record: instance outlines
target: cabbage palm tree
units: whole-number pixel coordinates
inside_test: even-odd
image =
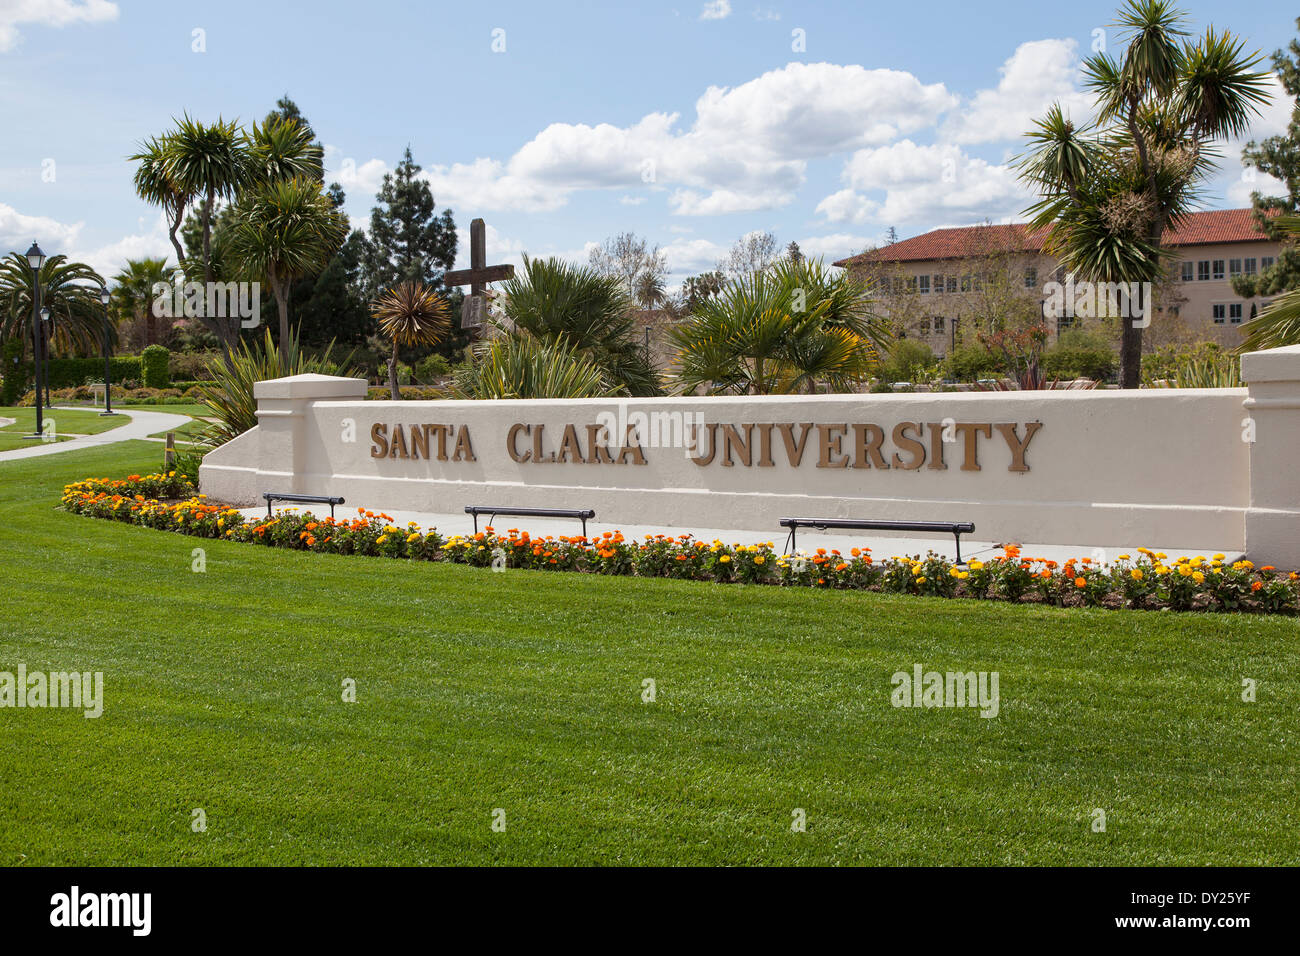
[[[452,392],[454,397],[477,399],[598,398],[625,394],[623,387],[607,382],[601,368],[573,347],[562,336],[543,340],[525,331],[490,339],[476,345],[474,363],[457,373]]]
[[[392,352],[388,364],[390,391],[393,400],[401,400],[397,374],[400,346],[436,345],[442,341],[451,330],[450,310],[447,302],[435,289],[417,281],[406,281],[384,293],[372,303],[371,310],[378,323],[381,333],[392,341]]]
[[[167,170],[167,152],[169,145],[169,136],[165,135],[161,137],[152,137],[140,144],[140,151],[129,158],[139,164],[133,178],[134,186],[138,196],[152,205],[160,207],[168,225],[168,234],[179,263],[184,264],[186,258],[178,234],[187,208],[194,196],[172,179]]]
[[[1241,351],[1251,351],[1300,344],[1300,289],[1294,289],[1281,294],[1272,301],[1267,308],[1242,328],[1244,338]],[[1290,237],[1300,238],[1300,216],[1290,215],[1277,218],[1274,223]]]
[[[243,272],[269,284],[277,303],[280,341],[289,341],[289,287],[295,279],[321,271],[347,238],[347,222],[315,179],[296,178],[288,180],[276,180],[244,193],[234,207],[232,228],[226,246],[229,255]]]
[[[213,124],[202,124],[185,114],[173,130],[164,136],[163,170],[179,192],[201,202],[203,277],[206,282],[212,282],[211,249],[212,220],[217,199],[231,200],[251,180],[247,136],[237,122],[218,118]]]
[[[97,354],[102,345],[103,325],[103,307],[99,301],[99,293],[104,281],[88,264],[68,260],[65,255],[53,255],[46,259],[40,271],[41,305],[50,309],[54,323],[51,341],[51,355],[56,349],[65,353]],[[2,339],[17,334],[29,338],[32,332],[33,275],[24,255],[14,252],[0,260],[0,320],[4,322]]]
[[[1049,228],[1046,250],[1084,280],[1158,283],[1166,268],[1162,238],[1167,228],[1174,227],[1194,208],[1197,188],[1213,164],[1212,145],[1217,140],[1240,136],[1267,97],[1266,73],[1253,71],[1260,55],[1245,53],[1242,41],[1212,28],[1194,42],[1187,39],[1185,15],[1166,0],[1127,0],[1117,19],[1127,43],[1118,60],[1101,51],[1084,62],[1085,82],[1097,98],[1097,124],[1075,125],[1055,104],[1027,135],[1031,145],[1019,161],[1022,179],[1043,197],[1029,209],[1033,228]],[[1125,320],[1121,340],[1121,386],[1132,389],[1140,386],[1142,327]]]

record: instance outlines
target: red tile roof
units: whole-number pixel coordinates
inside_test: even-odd
[[[841,266],[871,262],[897,262],[960,259],[988,253],[992,250],[1038,252],[1042,250],[1048,229],[1031,231],[1026,224],[986,225],[939,229],[874,250],[836,261],[834,265]],[[1268,240],[1256,226],[1250,208],[1191,213],[1176,229],[1167,229],[1162,240],[1167,247]]]

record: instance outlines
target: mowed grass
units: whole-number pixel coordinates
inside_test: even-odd
[[[65,440],[73,435],[84,435],[99,434],[125,424],[129,420],[124,416],[100,416],[99,411],[46,408],[43,414],[44,423],[53,420],[56,440]],[[15,419],[13,423],[0,427],[0,451],[28,447],[38,441],[24,437],[35,432],[36,412],[35,407],[0,407],[0,418]]]
[[[151,467],[157,447],[137,442],[0,465],[0,573],[5,581],[0,670],[102,670],[106,709],[96,721],[73,711],[0,709],[0,862],[7,864],[1294,864],[1300,861],[1297,791],[1300,624],[1286,619],[1050,609],[841,593],[481,569],[293,553],[191,538],[64,514],[55,509],[62,484],[88,475],[123,475]],[[1001,714],[990,721],[971,709],[893,709],[890,676],[919,662],[928,669],[1000,672]],[[1258,702],[1242,702],[1242,678],[1258,681]],[[806,811],[807,833],[791,832],[794,810]],[[196,547],[206,549],[206,573],[191,571]],[[342,702],[342,683],[356,680],[357,703]],[[194,809],[206,812],[207,832],[191,830]],[[655,680],[657,700],[642,702],[644,680]],[[1096,808],[1106,811],[1106,832],[1091,829]],[[498,808],[507,827],[491,829]]]

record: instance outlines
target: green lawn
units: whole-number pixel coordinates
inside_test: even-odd
[[[45,420],[54,420],[57,440],[66,440],[68,436],[80,434],[99,434],[127,423],[127,417],[101,416],[98,411],[68,410],[56,408],[43,411]],[[35,432],[35,408],[11,407],[0,407],[0,418],[16,419],[15,423],[0,427],[0,451],[29,447],[37,441],[23,437]]]
[[[207,406],[199,404],[144,404],[120,403],[114,402],[114,408],[131,409],[169,414],[176,414],[194,417],[207,417],[212,415],[212,411]]]
[[[508,571],[284,552],[192,538],[65,514],[53,509],[64,481],[145,470],[158,448],[135,442],[0,465],[0,570],[7,584],[0,628],[0,670],[103,670],[106,705],[97,721],[73,711],[0,709],[0,862],[7,864],[569,863],[1300,864],[1297,794],[1300,627],[1294,619],[1068,610],[886,596]],[[890,675],[913,667],[1000,672],[1001,716],[987,721],[970,709],[892,709]],[[1258,703],[1241,702],[1242,677],[1258,680]],[[340,701],[344,678],[357,681],[357,704]],[[807,833],[790,832],[793,809],[807,811]],[[191,572],[193,548],[206,548],[206,573]],[[193,809],[207,812],[207,833],[191,832]],[[641,702],[643,679],[657,681],[657,702]],[[1106,810],[1106,832],[1091,832],[1093,808]],[[506,831],[492,831],[493,808],[506,810]]]

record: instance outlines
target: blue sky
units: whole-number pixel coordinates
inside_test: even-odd
[[[489,224],[489,261],[518,261],[521,253],[583,257],[588,244],[629,229],[664,247],[675,279],[711,267],[737,237],[763,229],[830,259],[856,253],[894,227],[905,237],[939,226],[1017,219],[1027,200],[1007,165],[1028,118],[1059,99],[1080,119],[1088,112],[1076,71],[1100,30],[1115,49],[1114,0],[1073,4],[1001,2],[992,16],[984,3],[779,3],[716,0],[677,4],[591,3],[426,3],[150,2],[128,0],[0,0],[0,85],[9,133],[0,142],[0,251],[25,248],[34,236],[48,252],[66,252],[114,272],[127,257],[171,252],[158,214],[133,196],[129,156],[140,139],[169,127],[173,115],[258,121],[285,92],[299,104],[326,146],[329,179],[343,182],[354,225],[364,225],[380,178],[408,144],[429,177],[439,208],[453,208],[467,260],[468,222],[479,215]],[[1227,27],[1267,54],[1295,36],[1294,11],[1274,1],[1227,5],[1185,2],[1195,28]],[[1253,184],[1242,179],[1238,144],[1230,144],[1222,173],[1206,190],[1207,208],[1246,205]],[[1282,131],[1291,105],[1280,96],[1255,125],[1256,136]]]

